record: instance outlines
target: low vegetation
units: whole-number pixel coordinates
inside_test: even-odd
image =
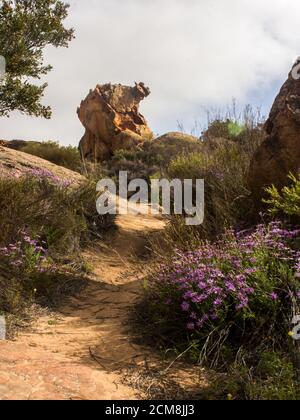
[[[109,175],[113,177],[117,176],[120,170],[127,171],[128,173],[129,179],[140,178],[150,181],[151,177],[156,175],[160,176],[166,176],[166,168],[172,159],[181,154],[187,154],[199,151],[200,152],[203,148],[201,141],[195,141],[195,139],[188,136],[177,134],[168,136],[168,135],[153,141],[147,141],[137,150],[121,150],[117,151],[109,162],[107,162],[105,166]]]
[[[291,220],[299,222],[300,212],[300,175],[297,177],[292,174],[289,174],[290,185],[285,187],[280,191],[274,186],[267,188],[266,191],[270,198],[263,200],[269,207],[269,213],[272,215],[284,217],[288,218]]]
[[[65,167],[71,170],[81,172],[82,165],[79,152],[77,148],[72,146],[61,146],[56,142],[52,141],[42,142],[43,143],[35,142],[29,142],[24,146],[20,148],[21,151],[29,154],[34,155],[49,161],[57,165]]]
[[[252,154],[264,137],[260,124],[250,126],[235,122],[218,120],[212,123],[202,139],[204,146],[203,150],[187,154],[179,154],[170,161],[167,170],[169,178],[201,178],[205,180],[206,208],[204,225],[198,228],[186,226],[183,217],[173,215],[165,233],[165,246],[160,254],[161,262],[149,274],[146,284],[145,298],[137,312],[137,323],[146,341],[167,354],[213,370],[216,374],[208,389],[200,392],[202,399],[300,399],[299,369],[300,363],[299,348],[291,333],[293,315],[299,313],[300,305],[299,243],[300,229],[295,225],[299,214],[299,179],[291,177],[291,185],[279,191],[274,187],[268,189],[270,198],[267,202],[268,208],[265,215],[257,214],[247,187],[247,174]]]
[[[0,211],[0,227],[1,231],[0,248],[0,312],[20,317],[29,305],[35,302],[48,305],[55,303],[56,299],[76,288],[89,268],[81,256],[81,248],[89,241],[100,235],[113,225],[113,220],[112,216],[100,217],[96,212],[95,204],[96,196],[96,187],[94,181],[87,181],[78,187],[67,181],[63,181],[48,171],[42,169],[29,171],[25,176],[20,177],[16,174],[8,178],[0,178],[0,196],[2,205]]]
[[[252,232],[239,232],[227,231],[218,241],[204,243],[197,249],[187,252],[176,251],[170,260],[163,263],[150,275],[146,301],[148,301],[146,323],[152,326],[147,332],[155,342],[166,348],[173,347],[175,354],[183,353],[196,363],[218,369],[232,368],[238,359],[242,361],[249,374],[256,375],[256,367],[262,356],[276,349],[277,357],[280,352],[291,365],[295,362],[293,380],[297,379],[296,374],[300,359],[295,343],[289,335],[293,314],[299,313],[300,303],[299,259],[300,254],[297,250],[300,231],[286,229],[278,222],[266,226],[260,225]],[[234,396],[239,399],[245,397],[239,393]]]

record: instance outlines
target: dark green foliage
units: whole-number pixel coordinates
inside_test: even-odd
[[[300,222],[300,174],[296,178],[292,173],[289,176],[290,185],[285,187],[280,191],[274,186],[267,188],[266,191],[270,197],[263,202],[268,205],[269,213],[273,216],[278,216],[278,215],[289,218],[298,223]]]
[[[40,143],[36,142],[29,142],[24,146],[19,149],[24,152],[29,154],[34,155],[49,161],[57,165],[62,166],[74,171],[80,171],[82,167],[82,164],[79,152],[77,148],[72,146],[60,146],[59,143],[52,141],[49,141]]]
[[[62,25],[68,14],[68,5],[58,0],[0,0],[0,55],[5,57],[7,66],[5,79],[0,82],[0,116],[8,116],[11,111],[18,110],[29,115],[40,116],[50,119],[51,111],[49,106],[42,105],[41,101],[47,84],[38,85],[33,83],[31,79],[39,79],[50,71],[52,67],[44,64],[43,50],[47,46],[51,45],[55,47],[67,47],[73,36],[73,29],[67,29]]]

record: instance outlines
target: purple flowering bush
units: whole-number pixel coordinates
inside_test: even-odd
[[[48,171],[43,169],[37,169],[27,171],[26,176],[13,176],[9,178],[0,178],[0,197],[2,205],[0,209],[0,226],[1,232],[0,247],[6,246],[13,241],[16,235],[23,229],[28,230],[32,237],[40,235],[47,244],[51,254],[73,254],[79,251],[80,245],[92,235],[97,235],[113,225],[114,220],[113,216],[102,217],[97,214],[95,203],[96,199],[96,184],[90,181],[83,182],[80,186],[75,186],[58,178]]]
[[[170,261],[159,266],[158,270],[152,275],[149,283],[148,298],[150,302],[152,322],[156,329],[171,342],[193,340],[199,352],[198,356],[201,361],[212,359],[215,364],[221,356],[221,348],[229,345],[231,350],[237,351],[242,346],[255,349],[256,346],[264,344],[268,345],[280,342],[288,346],[288,334],[291,320],[300,303],[300,254],[297,249],[300,236],[300,230],[284,229],[278,221],[265,226],[261,225],[251,232],[238,232],[229,230],[215,243],[207,242],[195,250],[189,252],[177,251]]]
[[[33,177],[37,180],[44,181],[44,180],[57,186],[64,187],[68,187],[72,185],[72,181],[64,180],[63,180],[52,173],[51,171],[44,168],[33,168],[35,169],[30,169],[26,172],[28,177]]]
[[[21,231],[19,237],[20,237],[18,241],[7,246],[0,248],[0,258],[7,263],[7,265],[11,267],[24,273],[29,273],[35,270],[42,273],[47,269],[49,269],[50,260],[47,258],[47,254],[48,250],[44,248],[46,242],[41,240],[40,236],[34,239],[32,239],[26,231]]]
[[[11,314],[17,314],[24,309],[25,306],[34,302],[47,305],[55,302],[56,295],[68,289],[72,282],[74,286],[79,283],[79,278],[83,276],[83,272],[67,265],[54,261],[49,254],[49,250],[46,247],[46,242],[42,240],[40,236],[36,236],[33,240],[27,231],[21,230],[17,236],[17,241],[0,248],[0,311]],[[6,272],[6,276],[2,275]]]

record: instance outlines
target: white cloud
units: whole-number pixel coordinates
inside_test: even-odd
[[[72,0],[68,23],[75,27],[77,37],[67,50],[47,49],[46,59],[55,66],[47,78],[49,85],[45,99],[53,108],[53,120],[46,121],[14,114],[9,120],[1,119],[1,138],[30,138],[43,139],[54,138],[66,144],[77,144],[84,130],[76,117],[76,108],[89,90],[98,83],[115,82],[131,84],[135,81],[143,81],[151,87],[152,95],[143,102],[142,110],[155,132],[164,132],[176,129],[176,121],[181,120],[188,129],[199,116],[203,107],[225,107],[234,96],[241,102],[247,102],[257,95],[260,99],[269,94],[274,82],[279,79],[284,80],[293,60],[299,55],[300,33],[299,29],[300,3],[296,0],[163,0]]]

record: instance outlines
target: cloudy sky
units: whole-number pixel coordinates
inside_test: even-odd
[[[255,107],[262,107],[263,113],[267,113],[274,97],[296,58],[300,55],[300,0],[101,0],[71,0],[70,14],[67,24],[76,29],[76,38],[70,45],[69,49],[47,49],[45,59],[55,67],[47,77],[49,85],[44,100],[45,104],[51,104],[54,114],[50,121],[28,117],[15,112],[9,119],[1,118],[0,138],[13,139],[58,140],[63,144],[77,145],[84,131],[76,115],[76,108],[92,87],[99,83],[109,82],[131,84],[135,81],[144,81],[151,89],[151,95],[143,103],[141,109],[155,133],[161,133],[177,130],[179,121],[187,132],[192,132],[196,120],[200,125],[205,123],[205,110],[225,110],[235,97],[239,106],[250,103]]]

